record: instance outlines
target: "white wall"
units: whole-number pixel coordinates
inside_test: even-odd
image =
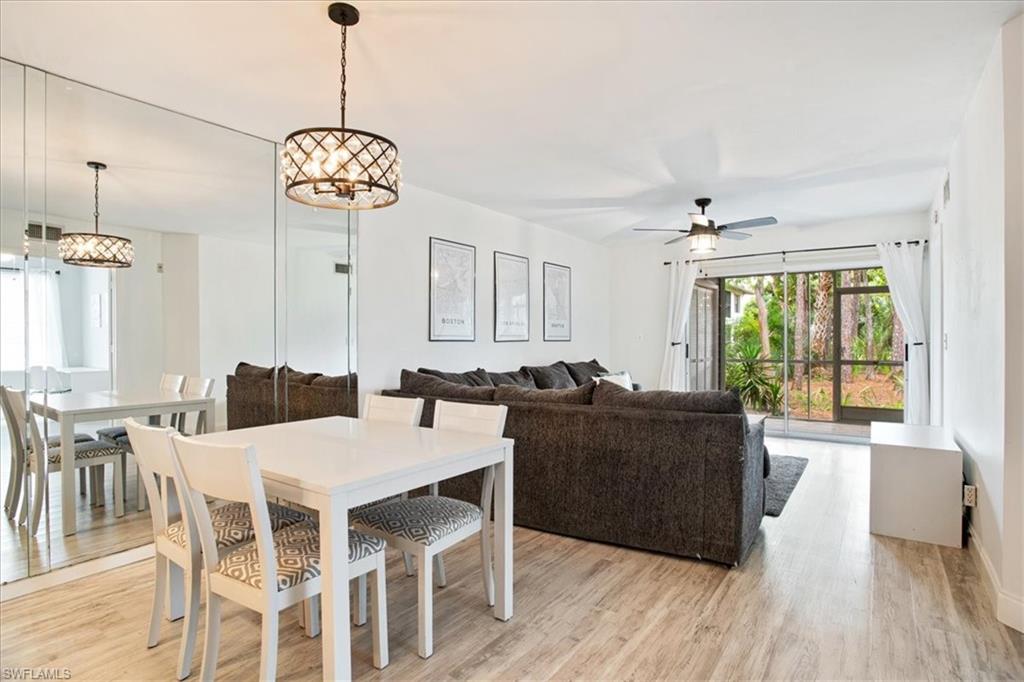
[[[525,364],[547,364],[562,359],[573,361],[595,358],[608,364],[610,311],[609,251],[603,246],[591,243],[459,200],[406,185],[399,203],[384,210],[365,212],[360,216],[358,260],[359,294],[358,332],[360,392],[371,392],[398,387],[401,369],[423,366],[458,372],[483,367],[492,371],[514,370]],[[475,342],[428,342],[428,240],[432,235],[476,246],[477,269]],[[530,258],[531,326],[529,342],[497,343],[493,341],[493,250],[501,250]],[[569,342],[542,342],[542,261],[550,261],[572,266],[573,340]]]
[[[944,365],[944,417],[966,454],[966,478],[978,487],[978,505],[972,513],[972,535],[996,589],[998,617],[1004,622],[1024,630],[1021,572],[1023,527],[1020,500],[1024,485],[1021,474],[1022,424],[1024,420],[1021,361],[1024,288],[1021,284],[1022,227],[1021,126],[1021,17],[1007,24],[995,45],[971,101],[949,161],[950,200],[946,204],[940,191],[934,207],[942,240]]]
[[[1006,367],[1004,491],[1004,539],[1001,590],[1007,597],[1001,604],[1007,622],[1013,621],[1016,628],[1024,630],[1024,16],[1019,16],[1005,26],[1002,34],[1004,98],[1004,140],[1007,153],[1004,161],[1005,193],[1005,238],[1004,261],[1006,300],[1005,298]]]
[[[667,248],[660,243],[615,247],[611,261],[611,299],[612,319],[610,343],[611,362],[614,366],[629,369],[634,379],[646,388],[657,388],[663,354],[667,320],[668,290],[668,269],[663,262],[688,257],[685,242]],[[720,240],[716,257],[786,250],[870,244],[885,240],[919,239],[928,237],[927,213],[923,212],[866,217],[812,226],[763,228],[756,236],[744,241]],[[785,259],[791,269],[816,269],[871,266],[879,264],[875,249],[814,254],[791,254]],[[781,256],[709,262],[705,267],[711,277],[777,271],[783,268]]]
[[[214,395],[217,399],[217,429],[226,427],[226,375],[233,373],[238,361],[267,366],[274,365],[274,293],[273,246],[268,243],[252,242],[202,235],[198,243],[199,305],[199,345],[200,375],[215,378]]]
[[[199,296],[199,236],[192,234],[162,233],[162,260],[163,264],[162,283],[164,350],[162,372],[189,376],[200,375],[199,320],[200,301]]]

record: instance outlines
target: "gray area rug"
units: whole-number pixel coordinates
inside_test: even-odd
[[[776,455],[771,455],[770,474],[766,482],[766,515],[774,517],[780,516],[789,498],[799,481],[808,463],[808,459],[794,456]]]

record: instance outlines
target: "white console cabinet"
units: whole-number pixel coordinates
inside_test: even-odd
[[[939,427],[872,422],[870,441],[871,454],[870,491],[870,533],[956,547],[962,547],[962,509],[963,457],[951,434]]]

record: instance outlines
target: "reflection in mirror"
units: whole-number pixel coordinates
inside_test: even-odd
[[[3,387],[25,392],[20,416],[4,410],[0,488],[5,493],[0,578],[4,582],[150,543],[152,527],[131,445],[121,424],[128,415],[190,433],[338,414],[355,414],[354,278],[356,213],[316,210],[285,201],[278,179],[276,144],[5,61],[2,84],[2,180],[0,354]],[[98,232],[130,239],[135,252],[132,266],[114,269],[67,263],[56,248],[63,233],[93,233],[98,198]],[[32,456],[30,413],[39,433],[42,456]],[[98,193],[91,161],[103,162]]]
[[[287,299],[286,350],[288,379],[284,383],[285,413],[289,421],[325,416],[329,414],[357,415],[357,386],[354,327],[355,273],[355,246],[358,212],[318,209],[290,201],[287,205],[286,262],[285,266]]]

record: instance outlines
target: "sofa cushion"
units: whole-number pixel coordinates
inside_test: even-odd
[[[664,390],[632,391],[607,381],[600,381],[595,389],[593,399],[595,405],[683,411],[722,414],[745,414],[742,402],[735,394],[723,391],[703,391],[681,392]]]
[[[568,368],[564,362],[560,361],[547,366],[525,366],[521,368],[531,374],[536,384],[537,388],[544,389],[555,389],[572,388],[576,387],[576,383],[569,372]]]
[[[499,402],[538,402],[587,405],[592,404],[592,398],[596,384],[592,381],[579,387],[570,389],[552,389],[542,390],[509,385],[500,385],[495,390],[494,401]]]
[[[505,385],[510,385],[519,386],[525,388],[538,388],[532,375],[525,368],[516,371],[502,372],[486,372],[494,386]]]
[[[325,388],[347,388],[354,385],[355,379],[354,375],[343,375],[334,376],[326,375],[319,375],[312,379],[311,384],[313,386]]]
[[[618,372],[605,372],[596,377],[595,381],[599,383],[611,383],[622,387],[631,391],[635,390],[633,381],[628,371],[623,370]]]
[[[456,384],[434,376],[403,369],[401,375],[400,390],[404,393],[442,398],[460,399],[484,401],[493,401],[495,389],[493,386],[469,386],[461,384]]]
[[[272,377],[274,371],[272,367],[265,367],[253,365],[245,362],[239,362],[235,371],[235,375],[241,377],[247,377],[267,379]]]
[[[422,374],[433,376],[447,381],[452,383],[470,386],[493,386],[493,383],[485,370],[478,369],[461,373],[453,373],[421,367],[417,371]]]
[[[324,376],[319,373],[304,373],[289,369],[285,375],[288,383],[310,385],[317,378]]]
[[[564,362],[574,382],[581,387],[591,381],[600,374],[609,372],[595,358],[590,361],[572,362]]]

